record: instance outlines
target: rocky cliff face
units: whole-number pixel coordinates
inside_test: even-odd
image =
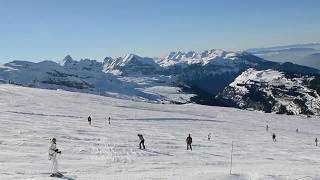
[[[271,113],[271,112],[283,114],[295,114],[320,115],[320,107],[319,86],[314,86],[319,80],[318,76],[295,75],[274,70],[262,70],[260,71],[252,69],[248,69],[239,76],[228,86],[220,93],[215,97],[229,105],[244,109],[258,110]]]

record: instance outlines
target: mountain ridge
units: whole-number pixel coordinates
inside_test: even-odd
[[[45,61],[36,63],[25,61],[14,61],[0,66],[0,76],[1,82],[10,83],[26,86],[49,89],[62,89],[70,91],[82,92],[135,100],[139,100],[160,103],[188,103],[192,102],[201,103],[206,96],[214,97],[222,91],[242,73],[251,67],[259,70],[274,69],[285,73],[308,74],[318,74],[319,70],[290,63],[280,63],[268,61],[253,55],[247,52],[237,52],[225,51],[218,49],[213,49],[200,52],[191,51],[187,52],[172,52],[167,56],[163,58],[155,58],[143,57],[133,54],[127,54],[126,56],[117,58],[107,57],[102,61],[86,59],[74,60],[69,54],[59,62]],[[193,101],[195,96],[201,97],[199,101]]]

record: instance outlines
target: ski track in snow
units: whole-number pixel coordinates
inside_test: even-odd
[[[185,105],[153,104],[123,100],[86,94],[27,88],[0,84],[0,179],[55,179],[49,177],[49,162],[47,152],[50,138],[57,137],[57,147],[63,151],[59,158],[59,169],[65,174],[65,179],[192,179],[224,179],[228,180],[239,179],[275,179],[279,180],[294,179],[320,179],[320,148],[314,146],[314,139],[319,136],[320,122],[318,118],[306,118],[302,116],[289,116],[246,111],[230,108],[212,107],[190,104]],[[138,149],[138,132],[145,136],[146,151]],[[189,132],[193,138],[193,151],[187,151],[185,141]],[[229,175],[231,144],[234,140],[233,167],[233,174]],[[273,143],[271,137],[272,132],[276,133],[278,142]],[[87,118],[90,114],[92,118],[92,126],[88,125]],[[206,136],[212,132],[212,140],[208,141]],[[270,128],[268,132],[264,129],[267,123]],[[111,116],[111,126],[106,120]],[[299,133],[294,132],[299,127]]]

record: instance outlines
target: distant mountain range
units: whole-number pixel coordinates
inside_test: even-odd
[[[230,86],[240,79],[236,77],[242,77],[244,73],[257,71],[262,72],[278,72],[290,76],[295,75],[311,82],[308,84],[303,81],[296,83],[302,88],[309,88],[308,93],[314,86],[309,85],[319,75],[319,70],[291,63],[282,63],[269,61],[246,52],[229,52],[217,49],[213,49],[201,52],[171,52],[168,56],[161,58],[156,58],[142,57],[132,54],[116,58],[107,57],[101,62],[89,59],[75,60],[69,55],[58,63],[50,61],[45,61],[37,63],[22,61],[14,61],[0,66],[0,81],[3,83],[8,83],[31,87],[82,92],[128,99],[139,101],[145,101],[159,103],[188,103],[192,102],[201,104],[227,106],[232,106],[240,108],[261,110],[267,112],[272,112],[292,114],[317,114],[315,109],[310,109],[307,111],[280,111],[275,108],[262,108],[261,105],[239,105],[253,100],[249,98],[245,99],[239,99],[231,97]],[[280,106],[276,103],[261,103],[266,106]],[[279,81],[278,84],[286,85],[290,80]],[[309,100],[301,102],[301,107],[311,102]],[[255,81],[255,77],[250,75],[250,80]],[[318,97],[318,93],[316,90],[315,95],[313,96]],[[276,97],[281,100],[281,94]],[[267,87],[263,85],[259,90]],[[240,93],[233,93],[235,97]],[[284,100],[289,97],[283,96]],[[307,94],[307,90],[302,93]],[[261,100],[266,101],[269,99],[262,99]]]
[[[267,60],[278,62],[290,62],[315,68],[320,69],[320,43],[311,43],[309,44],[303,44],[284,46],[279,46],[266,48],[262,48],[248,49],[247,52],[251,53],[259,57],[263,58]]]

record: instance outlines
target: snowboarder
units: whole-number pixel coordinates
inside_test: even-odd
[[[54,177],[60,177],[64,176],[62,174],[58,172],[58,167],[57,154],[61,154],[61,151],[58,151],[60,150],[56,148],[56,139],[54,138],[53,137],[51,141],[50,144],[51,142],[49,149],[49,160],[51,160],[51,175],[49,176]]]
[[[318,140],[316,136],[315,143],[317,147]]]
[[[109,117],[108,120],[109,126],[111,122],[111,117]]]
[[[88,118],[88,122],[91,127],[91,120],[92,120],[90,116]]]
[[[141,134],[136,135],[139,137],[140,141],[139,145],[139,149],[143,149],[141,148],[143,147],[144,150],[145,148],[143,135]],[[141,146],[142,144],[142,147]]]
[[[190,134],[189,135],[186,139],[187,146],[187,150],[189,150],[189,146],[191,151],[192,151],[192,145],[191,147],[192,142],[192,138]]]
[[[269,129],[269,126],[267,124],[266,126],[266,131],[270,130]]]
[[[211,133],[209,133],[208,135],[208,139],[210,142],[211,138]]]
[[[274,143],[275,142],[278,140],[276,140],[276,136],[273,132],[272,138]]]

